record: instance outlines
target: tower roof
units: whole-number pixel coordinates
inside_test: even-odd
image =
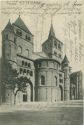
[[[65,53],[65,56],[62,62],[62,64],[66,63],[67,65],[69,63],[68,59]]]
[[[32,35],[32,34],[27,27],[21,18],[20,15],[19,16],[13,24],[20,28],[26,32]]]
[[[52,23],[51,22],[50,32],[49,33],[49,37],[53,36],[54,37],[55,37],[55,33],[54,30]]]
[[[13,29],[12,23],[11,25],[10,19],[6,26],[4,30],[7,29],[11,31],[15,31]]]

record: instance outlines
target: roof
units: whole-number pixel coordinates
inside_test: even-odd
[[[18,27],[25,31],[26,32],[32,35],[32,34],[27,27],[23,21],[20,16],[19,16],[13,24]]]
[[[55,37],[55,34],[54,29],[52,24],[51,22],[50,32],[49,33],[49,37],[52,37],[50,36]]]
[[[50,38],[54,37],[54,38],[56,41],[57,42],[61,43],[62,46],[64,44],[59,40],[56,38],[54,30],[52,23],[51,24],[51,25],[48,38],[44,43],[41,44],[43,45],[47,42],[48,42]]]
[[[25,59],[28,60],[35,61],[33,59],[23,56],[19,54],[17,54],[17,56]]]
[[[68,64],[69,62],[67,57],[65,53],[65,56],[62,62],[62,65],[64,63]]]
[[[32,58],[36,60],[36,59],[41,58],[46,58],[48,56],[43,52],[34,52],[32,56]]]
[[[34,61],[36,62],[47,61],[52,61],[56,62],[60,64],[60,62],[52,58],[48,58],[44,57],[46,58],[38,58]]]
[[[13,27],[10,21],[9,19],[9,21],[4,29],[4,30],[7,29],[11,31],[14,31]]]

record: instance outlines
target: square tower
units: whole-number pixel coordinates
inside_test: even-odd
[[[62,49],[63,43],[60,41],[55,37],[55,34],[52,23],[50,29],[50,30],[48,38],[42,45],[42,51],[45,52],[48,57],[51,58],[55,59],[60,62],[62,59]]]

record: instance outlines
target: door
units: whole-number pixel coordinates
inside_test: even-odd
[[[23,94],[23,102],[27,102],[27,94]]]
[[[61,85],[59,85],[60,91],[60,95],[61,97],[60,98],[62,102],[63,100],[63,89]]]

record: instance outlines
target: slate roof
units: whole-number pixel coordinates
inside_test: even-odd
[[[9,21],[4,29],[4,30],[7,29],[14,32],[14,30],[12,25],[10,21],[9,19]]]
[[[35,60],[39,58],[46,58],[48,56],[43,52],[34,52],[32,56],[33,59]]]
[[[51,25],[49,33],[48,38],[42,45],[46,44],[45,43],[49,41],[49,39],[53,37],[56,41],[57,42],[61,43],[62,46],[64,44],[59,40],[56,38],[55,33],[52,22]]]
[[[25,31],[26,32],[32,35],[32,34],[27,27],[23,21],[20,16],[19,16],[13,24],[18,27]]]

